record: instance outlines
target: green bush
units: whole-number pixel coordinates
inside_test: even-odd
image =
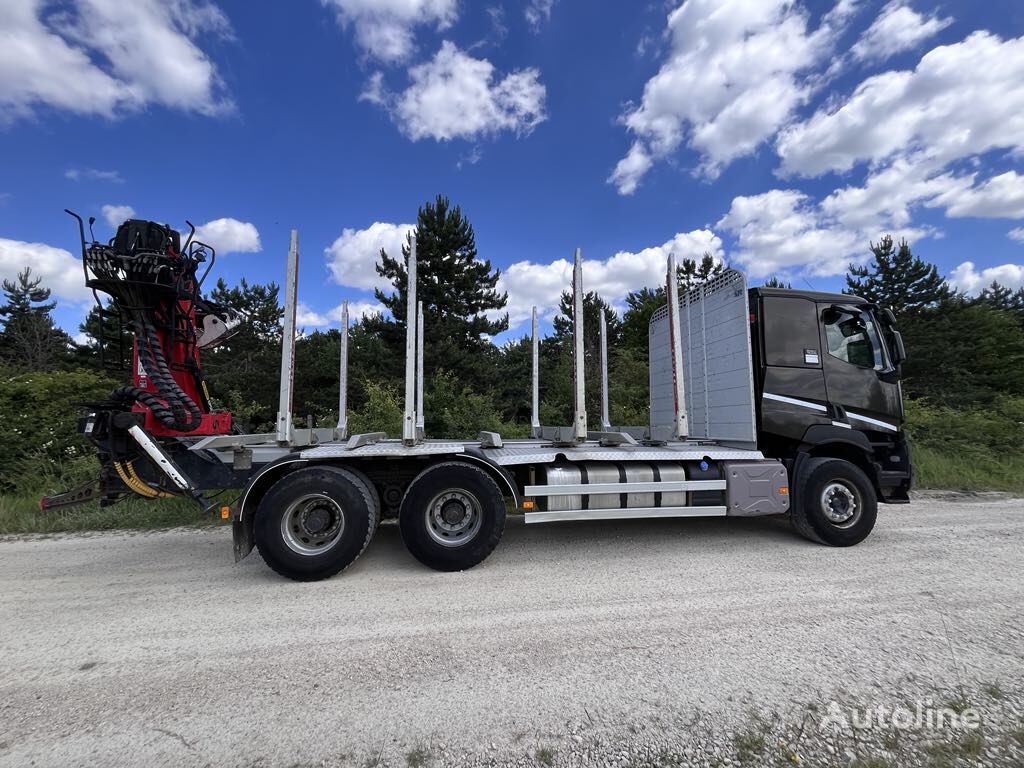
[[[77,422],[83,411],[82,401],[107,399],[116,382],[100,372],[79,369],[68,371],[55,370],[37,373],[24,373],[0,376],[0,422],[4,426],[5,439],[0,442],[0,492],[36,490],[42,481],[62,474],[64,465],[73,465],[76,459],[93,454],[92,445],[77,433]]]
[[[374,382],[365,382],[366,400],[362,408],[349,414],[348,425],[349,434],[385,431],[390,437],[400,436],[402,426],[403,408],[397,392],[388,386]]]
[[[1015,492],[1024,491],[1024,397],[999,396],[989,406],[957,409],[919,399],[906,401],[906,428],[912,444],[912,456],[918,487],[964,490],[1001,490]]]
[[[946,454],[967,458],[1006,455],[1024,456],[1024,397],[1000,396],[988,407],[954,408],[942,405],[935,405],[923,399],[906,401],[906,428],[915,444],[929,447]]]

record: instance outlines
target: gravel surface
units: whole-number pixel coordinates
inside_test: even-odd
[[[0,766],[55,765],[291,766],[296,765],[780,765],[1023,765],[1024,753],[1024,499],[931,496],[907,506],[883,506],[875,533],[860,546],[840,551],[804,542],[779,520],[657,520],[527,526],[512,518],[497,552],[473,571],[446,575],[426,570],[405,553],[396,526],[383,525],[361,559],[340,577],[307,585],[282,580],[255,555],[235,566],[227,528],[0,540]],[[977,716],[981,727],[895,727],[882,715],[873,728],[848,728],[836,720],[879,705]]]

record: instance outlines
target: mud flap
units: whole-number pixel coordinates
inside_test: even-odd
[[[234,520],[232,524],[232,530],[235,562],[238,563],[250,554],[254,547],[253,520],[253,514],[241,520]]]

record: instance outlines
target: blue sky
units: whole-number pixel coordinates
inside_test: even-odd
[[[421,203],[441,193],[461,205],[475,227],[480,255],[502,268],[516,334],[534,302],[549,315],[566,285],[572,248],[583,247],[586,284],[618,305],[626,291],[659,281],[667,253],[698,257],[705,249],[748,271],[754,284],[772,273],[817,289],[838,288],[847,263],[865,257],[868,241],[886,232],[905,237],[963,289],[974,292],[994,278],[1015,288],[1024,282],[1024,5],[1014,0],[926,2],[922,0],[704,0],[619,4],[564,0],[468,2],[464,0],[304,0],[271,4],[194,0],[6,0],[0,18],[8,55],[0,54],[0,273],[7,278],[29,264],[55,292],[58,322],[74,331],[88,306],[68,207],[97,216],[101,240],[127,211],[180,226],[189,218],[221,249],[216,273],[230,281],[281,281],[290,227],[301,231],[300,318],[308,330],[336,322],[340,301],[371,309],[375,253],[382,244],[393,249]]]

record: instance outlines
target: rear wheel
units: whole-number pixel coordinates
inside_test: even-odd
[[[479,468],[462,462],[447,462],[427,468],[411,483],[403,498],[399,518],[401,534],[407,549],[423,564],[440,571],[466,570],[483,561],[495,548],[502,535],[505,521],[505,505],[501,490],[489,474]]]
[[[840,459],[826,458],[811,458],[802,468],[796,490],[796,505],[792,512],[792,522],[797,531],[808,539],[833,546],[850,546],[858,544],[868,536],[875,525],[877,514],[877,499],[873,486],[863,471],[854,464]]]
[[[379,502],[372,486],[361,473],[340,467],[314,466],[291,472],[273,485],[259,503],[254,524],[254,538],[261,555],[271,568],[282,575],[296,580],[309,581],[328,578],[342,571],[362,553],[376,529],[379,515]]]

